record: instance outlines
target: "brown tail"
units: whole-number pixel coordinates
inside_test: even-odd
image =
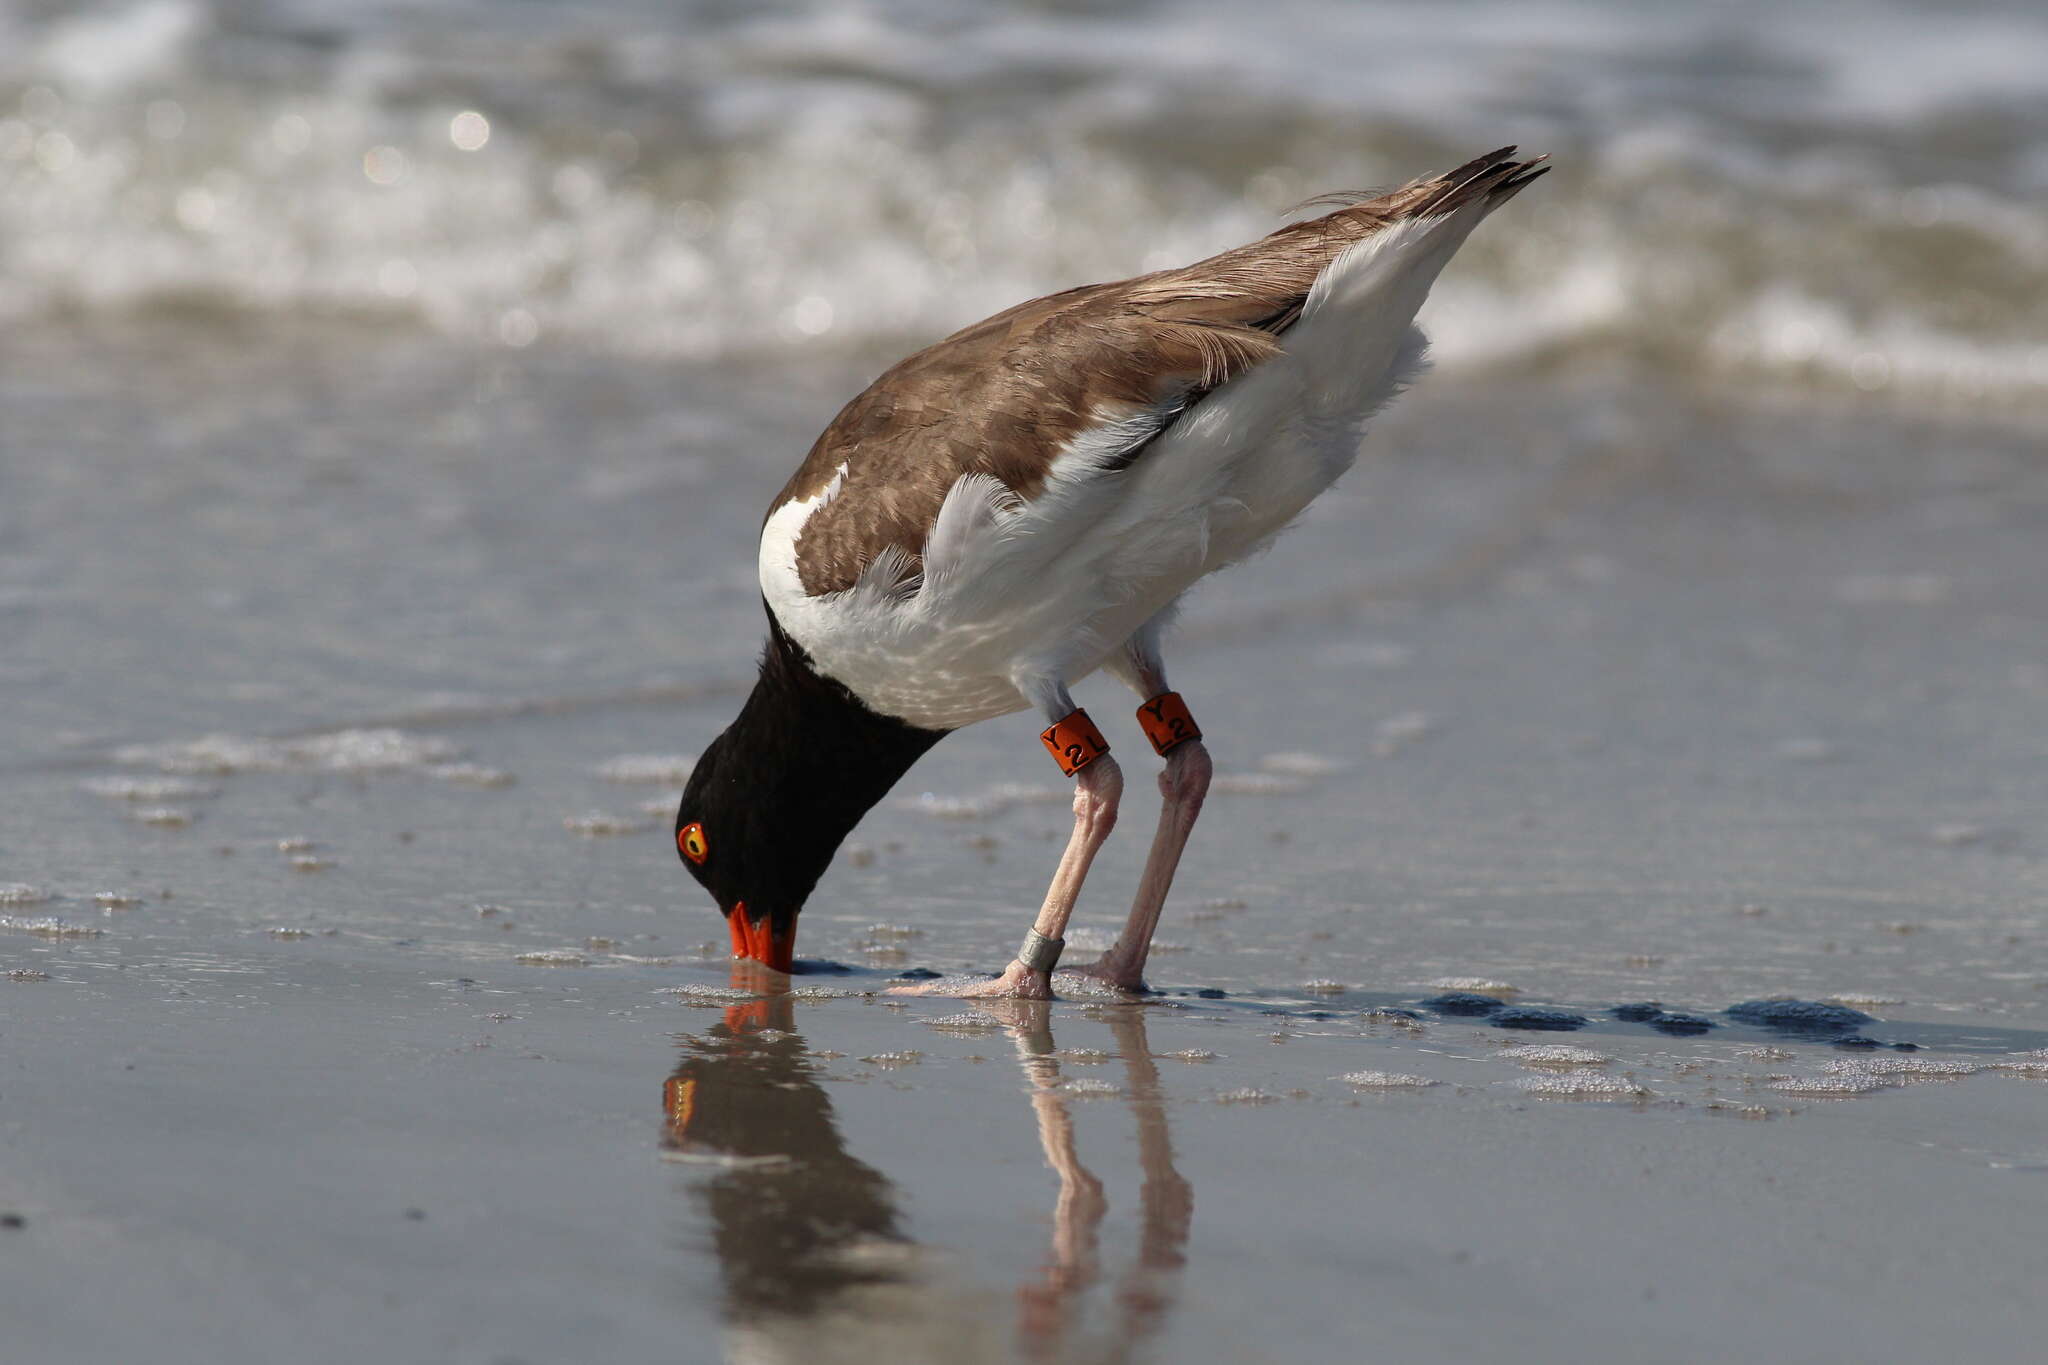
[[[1517,148],[1508,146],[1476,159],[1441,176],[1412,184],[1388,197],[1399,202],[1394,217],[1432,216],[1447,213],[1483,197],[1497,206],[1548,171],[1546,154],[1523,161],[1512,160]]]
[[[1420,178],[1389,192],[1343,192],[1320,196],[1296,207],[1331,205],[1336,211],[1323,216],[1329,219],[1349,220],[1369,229],[1404,220],[1449,213],[1484,196],[1497,206],[1548,171],[1546,153],[1521,162],[1513,159],[1517,148],[1511,145],[1481,156],[1441,175]]]

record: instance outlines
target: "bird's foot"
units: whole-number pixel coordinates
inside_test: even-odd
[[[972,999],[1000,999],[1049,1000],[1053,998],[1049,974],[1013,961],[1001,976],[993,980],[973,978],[951,977],[909,985],[888,987],[887,994],[902,995],[945,996]]]
[[[1075,975],[1085,977],[1126,993],[1141,995],[1152,993],[1143,978],[1142,966],[1134,965],[1113,950],[1093,962],[1062,969]]]

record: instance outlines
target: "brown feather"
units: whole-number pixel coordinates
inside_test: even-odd
[[[769,509],[820,494],[846,466],[838,495],[808,517],[796,548],[798,575],[811,596],[849,589],[877,556],[894,546],[916,566],[948,489],[964,474],[987,473],[1027,500],[1039,494],[1053,459],[1077,434],[1102,421],[1165,404],[1166,422],[1206,392],[1280,353],[1279,335],[1295,322],[1315,281],[1345,248],[1395,222],[1448,213],[1483,197],[1502,202],[1545,171],[1541,157],[1516,163],[1511,146],[1365,201],[1283,227],[1264,238],[1180,269],[1072,289],[1024,303],[975,324],[900,362],[840,411]]]

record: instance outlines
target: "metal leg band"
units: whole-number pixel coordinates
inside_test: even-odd
[[[1033,929],[1028,931],[1016,956],[1016,960],[1025,967],[1050,973],[1056,967],[1065,946],[1065,939],[1048,938]]]

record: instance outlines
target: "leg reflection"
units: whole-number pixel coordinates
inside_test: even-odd
[[[1108,1205],[1102,1183],[1079,1159],[1070,1098],[1061,1088],[1062,1077],[1049,1025],[1049,1006],[1042,1002],[1020,1001],[989,1009],[1007,1022],[1028,1081],[1042,1150],[1058,1181],[1049,1254],[1039,1278],[1019,1288],[1020,1337],[1027,1352],[1042,1359],[1059,1357],[1087,1293],[1100,1277],[1099,1236]],[[1141,1173],[1141,1228],[1138,1258],[1118,1286],[1117,1348],[1126,1348],[1157,1331],[1174,1301],[1176,1273],[1184,1263],[1193,1210],[1192,1187],[1175,1166],[1160,1077],[1150,1051],[1143,1006],[1110,1010],[1109,1023],[1125,1066],[1126,1096],[1136,1122]]]
[[[982,1008],[1003,1020],[1016,1044],[1044,1159],[1057,1180],[1046,1255],[1015,1293],[1017,1335],[1006,1349],[986,1336],[1006,1333],[1002,1290],[959,1274],[961,1259],[914,1258],[894,1183],[845,1149],[821,1067],[798,1034],[786,982],[742,964],[733,984],[755,994],[731,1006],[704,1036],[685,1039],[685,1055],[665,1083],[665,1146],[673,1159],[703,1166],[708,1178],[692,1182],[691,1197],[703,1208],[719,1266],[729,1347],[750,1359],[802,1359],[815,1365],[857,1360],[999,1358],[1016,1351],[1041,1360],[1119,1359],[1160,1329],[1174,1304],[1192,1217],[1191,1187],[1175,1168],[1163,1088],[1148,1044],[1145,1006],[1115,1006],[1104,1013],[1124,1069],[1123,1093],[1136,1127],[1141,1225],[1134,1263],[1106,1277],[1101,1236],[1109,1205],[1104,1183],[1081,1159],[1075,1096],[1065,1083],[1045,1001],[988,1001]],[[1100,1100],[1091,1124],[1117,1115]]]
[[[1124,1064],[1130,1105],[1135,1116],[1141,1168],[1141,1237],[1137,1262],[1123,1280],[1118,1296],[1124,1315],[1124,1338],[1132,1342],[1157,1330],[1171,1306],[1192,1223],[1194,1190],[1175,1165],[1158,1069],[1149,1049],[1142,1006],[1117,1010],[1110,1021]]]

